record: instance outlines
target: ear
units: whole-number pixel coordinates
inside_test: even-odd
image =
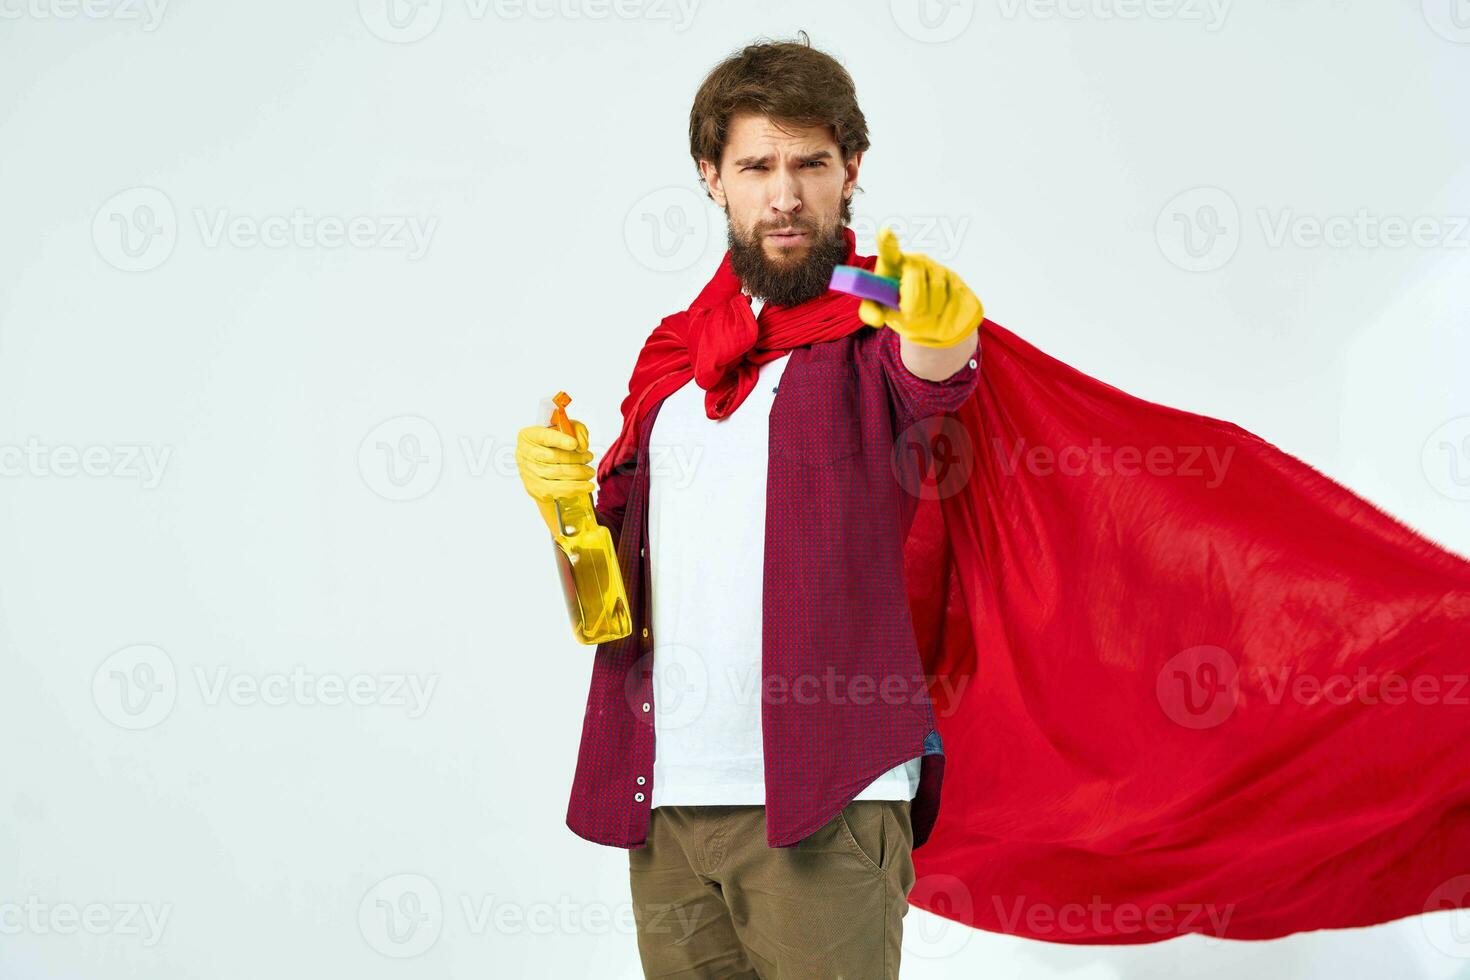
[[[727,200],[720,179],[718,167],[710,161],[701,159],[699,163],[700,172],[708,187],[711,196],[717,205],[723,209],[727,206]]]
[[[843,198],[850,200],[857,182],[860,165],[865,151],[858,151],[846,162],[844,170]]]

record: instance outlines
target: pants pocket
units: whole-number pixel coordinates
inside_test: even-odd
[[[889,805],[884,801],[863,801],[851,803],[839,814],[849,849],[873,872],[880,875],[886,873],[884,863],[888,850],[887,843],[889,836],[886,816]]]

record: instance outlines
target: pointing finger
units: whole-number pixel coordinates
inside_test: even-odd
[[[896,278],[900,276],[904,261],[904,257],[895,234],[890,227],[885,226],[881,229],[877,238],[878,253],[878,262],[874,270],[876,274]]]

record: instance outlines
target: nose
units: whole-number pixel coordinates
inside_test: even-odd
[[[776,184],[771,202],[771,207],[774,212],[780,215],[793,215],[798,213],[802,207],[799,182],[793,174],[783,168],[776,176]]]

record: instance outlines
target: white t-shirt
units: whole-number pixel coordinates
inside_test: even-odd
[[[761,708],[764,540],[769,414],[789,354],[761,365],[757,384],[737,410],[725,419],[712,421],[705,414],[703,390],[692,379],[664,401],[650,434],[649,537],[654,660],[655,752],[651,806],[765,804]],[[919,756],[882,774],[858,794],[857,799],[912,799],[917,790],[921,760]]]

